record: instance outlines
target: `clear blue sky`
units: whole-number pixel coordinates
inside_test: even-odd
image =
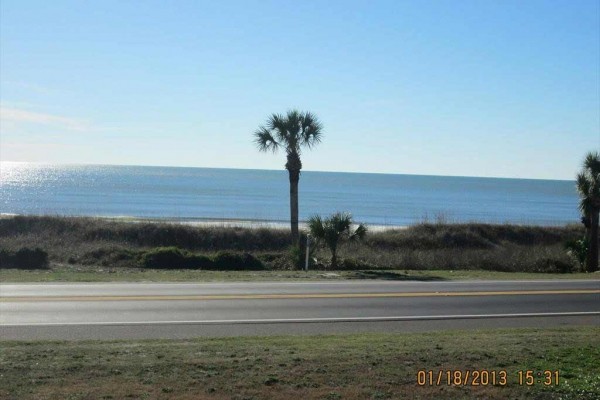
[[[316,112],[325,126],[322,145],[302,156],[306,170],[572,179],[587,151],[600,149],[600,4],[599,0],[537,1],[152,1],[52,1],[2,0],[0,7],[0,95],[1,99],[0,160],[21,161],[282,169],[285,155],[258,154],[252,142],[252,133],[271,113],[296,108]]]

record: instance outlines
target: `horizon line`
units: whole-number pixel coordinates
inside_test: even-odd
[[[23,164],[53,165],[74,166],[100,166],[123,167],[142,167],[165,168],[183,168],[210,169],[242,170],[253,171],[285,171],[285,168],[280,169],[258,168],[224,167],[198,166],[153,165],[145,164],[121,164],[99,163],[63,162],[27,161],[20,161],[0,160],[0,164],[4,163]],[[409,176],[432,177],[465,178],[507,179],[531,180],[542,181],[552,181],[575,182],[575,178],[571,179],[551,178],[512,177],[502,176],[486,176],[464,175],[440,175],[412,173],[386,172],[343,171],[335,170],[320,170],[302,169],[302,172],[342,173],[349,174],[387,175],[402,175]]]

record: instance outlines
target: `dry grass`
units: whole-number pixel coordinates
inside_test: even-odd
[[[0,282],[8,283],[24,282],[193,282],[294,281],[351,280],[355,279],[364,280],[376,279],[383,280],[416,281],[471,280],[509,280],[546,279],[600,279],[600,274],[578,273],[567,274],[551,273],[540,274],[536,273],[504,272],[476,270],[386,270],[326,271],[311,270],[307,272],[295,270],[257,271],[217,271],[195,270],[153,270],[122,268],[57,266],[51,270],[18,270],[14,269],[6,270],[0,269]]]
[[[40,248],[48,252],[51,264],[55,269],[57,265],[108,267],[137,267],[140,253],[150,251],[159,246],[173,246],[198,254],[211,256],[220,251],[248,252],[262,261],[268,269],[293,269],[289,247],[289,235],[284,230],[264,228],[198,227],[164,223],[122,222],[104,219],[82,218],[21,216],[0,219],[0,247],[13,251],[23,247]],[[339,256],[349,259],[339,268],[359,270],[370,269],[451,270],[455,269],[532,272],[564,272],[576,270],[577,266],[565,253],[564,244],[583,235],[583,228],[578,226],[552,227],[474,224],[419,224],[406,229],[382,231],[369,234],[364,242],[343,245]],[[316,253],[321,269],[327,265],[330,255],[322,248]]]
[[[100,342],[3,342],[0,357],[0,397],[7,399],[234,399],[366,399],[435,398],[459,399],[466,398],[497,399],[596,399],[600,394],[600,330],[596,328],[568,328],[542,330],[526,329],[408,334],[370,334],[308,337],[242,338],[154,341]],[[417,386],[416,379],[418,369],[437,370],[476,369],[507,370],[508,386]],[[560,385],[545,387],[537,383],[531,387],[518,385],[517,370],[560,370]]]

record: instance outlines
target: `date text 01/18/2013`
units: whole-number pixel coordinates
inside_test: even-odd
[[[520,370],[516,371],[512,374],[505,370],[489,370],[485,369],[475,370],[432,370],[422,369],[417,372],[417,386],[486,386],[490,385],[495,386],[505,386],[512,383],[522,386],[531,386],[535,385],[554,386],[559,385],[560,379],[560,375],[558,370],[545,370],[541,371],[527,370]]]

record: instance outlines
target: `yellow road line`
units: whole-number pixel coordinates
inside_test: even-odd
[[[215,300],[246,300],[269,299],[314,299],[337,298],[389,298],[412,297],[440,297],[463,296],[490,296],[513,295],[549,295],[554,294],[558,295],[573,294],[600,294],[600,290],[523,290],[519,291],[484,291],[462,292],[410,292],[396,293],[392,292],[386,293],[327,293],[305,294],[243,294],[221,295],[159,295],[103,296],[26,296],[0,297],[0,302],[30,302],[53,301],[182,301]]]

